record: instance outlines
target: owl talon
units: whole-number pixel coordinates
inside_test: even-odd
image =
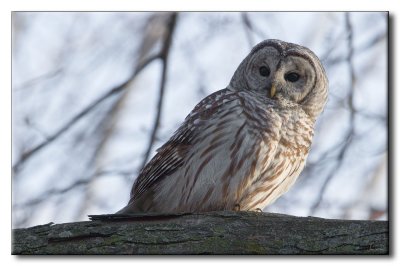
[[[235,204],[234,209],[234,211],[240,211],[241,208],[239,204]]]

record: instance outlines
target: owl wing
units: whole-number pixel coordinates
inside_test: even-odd
[[[139,174],[132,188],[130,203],[139,197],[151,187],[162,179],[166,178],[180,168],[184,164],[186,156],[193,146],[193,141],[198,134],[204,129],[205,125],[204,121],[209,120],[213,114],[216,114],[222,105],[237,99],[236,93],[231,91],[228,89],[223,89],[208,96],[198,103],[189,115],[185,119],[183,123],[166,143],[157,150],[157,154],[146,165]]]

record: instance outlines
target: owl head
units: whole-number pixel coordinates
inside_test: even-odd
[[[278,101],[283,100],[290,101],[301,106],[310,117],[316,118],[322,111],[327,99],[328,89],[328,80],[324,69],[318,58],[312,51],[305,47],[299,45],[278,40],[271,39],[263,41],[254,47],[248,56],[244,59],[235,72],[230,82],[230,88],[237,90],[250,90],[265,95],[272,100]]]

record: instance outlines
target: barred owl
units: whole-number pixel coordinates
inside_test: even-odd
[[[208,96],[198,103],[179,128],[142,170],[134,183],[129,204],[117,213],[134,213],[153,212],[160,213],[183,212],[198,212],[222,210],[259,210],[272,203],[293,185],[303,168],[311,145],[316,119],[323,109],[327,100],[328,88],[328,81],[323,67],[316,55],[308,48],[278,40],[265,40],[254,47],[250,53],[240,64],[227,87]]]

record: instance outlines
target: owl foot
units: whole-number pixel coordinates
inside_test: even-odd
[[[240,211],[241,208],[239,204],[235,204],[234,207],[234,211]]]
[[[257,208],[253,211],[256,212],[264,212],[261,210],[263,209]]]

